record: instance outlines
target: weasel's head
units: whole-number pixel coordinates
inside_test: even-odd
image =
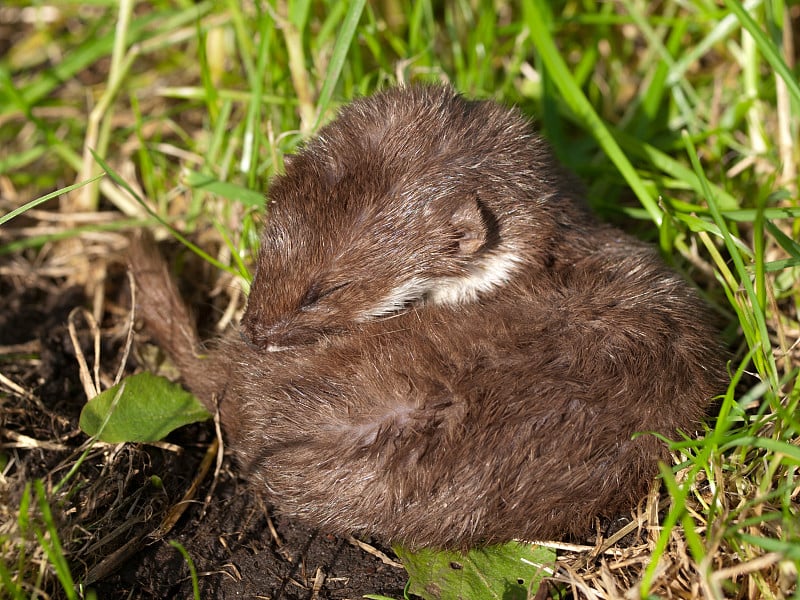
[[[506,284],[526,260],[525,232],[538,223],[537,209],[553,191],[550,155],[522,115],[492,103],[467,101],[445,86],[394,89],[351,104],[298,154],[288,160],[285,175],[276,178],[271,186],[269,211],[248,306],[242,324],[243,335],[255,345],[269,351],[304,344],[357,323],[386,318],[424,303],[453,304],[472,302]]]

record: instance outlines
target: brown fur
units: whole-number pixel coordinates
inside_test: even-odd
[[[190,389],[210,408],[218,402],[228,443],[252,478],[265,487],[280,510],[334,533],[362,532],[409,546],[466,547],[509,540],[552,538],[585,533],[597,515],[613,515],[630,508],[645,492],[667,450],[648,430],[672,437],[696,427],[712,395],[722,389],[724,373],[721,353],[706,309],[687,284],[662,265],[651,248],[592,218],[584,207],[574,182],[557,167],[544,143],[520,114],[489,102],[468,102],[446,87],[397,88],[351,104],[292,160],[270,189],[270,211],[241,337],[225,337],[207,358],[199,358],[200,342],[162,260],[146,241],[133,243],[131,264],[139,286],[140,310],[149,331],[177,362]]]

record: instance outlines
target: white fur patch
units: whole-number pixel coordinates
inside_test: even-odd
[[[519,257],[510,250],[502,253],[489,256],[472,268],[469,275],[462,277],[449,277],[432,280],[430,289],[427,294],[429,301],[435,304],[446,305],[455,305],[463,303],[476,301],[480,293],[486,292],[506,283],[520,262]]]
[[[380,303],[361,313],[356,319],[362,322],[374,318],[389,315],[410,304],[424,299],[429,302],[440,305],[455,305],[476,301],[480,293],[487,292],[507,282],[521,260],[513,251],[506,251],[485,258],[472,267],[470,273],[464,276],[445,277],[428,279],[414,278],[397,286]]]
[[[356,320],[363,322],[373,318],[391,314],[401,309],[409,303],[422,299],[429,290],[431,285],[431,281],[419,278],[413,278],[392,290],[382,302],[361,313]]]

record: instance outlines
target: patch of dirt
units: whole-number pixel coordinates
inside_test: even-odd
[[[292,599],[321,598],[358,598],[367,593],[381,592],[401,598],[406,578],[404,570],[385,564],[344,540],[322,534],[281,518],[274,521],[275,535],[270,532],[270,515],[244,483],[225,474],[203,516],[202,506],[194,506],[168,537],[181,543],[190,554],[199,575],[200,598],[255,598],[259,597]],[[123,591],[133,591],[137,598],[189,598],[192,594],[189,567],[177,550],[162,540],[147,546],[143,550],[124,562],[118,571],[95,586],[100,597],[110,597]]]
[[[189,500],[185,512],[161,535],[154,535],[170,511],[175,511],[196,478],[203,458],[216,436],[212,423],[193,424],[174,433],[162,444],[86,445],[87,438],[77,427],[85,397],[66,320],[74,307],[89,305],[80,290],[55,279],[2,277],[0,281],[0,369],[6,380],[0,387],[0,455],[8,459],[0,484],[0,505],[6,505],[3,517],[13,530],[25,484],[38,477],[43,480],[73,577],[96,591],[98,598],[192,598],[190,566],[170,541],[177,541],[186,549],[198,573],[200,598],[343,599],[378,593],[401,598],[407,577],[403,569],[387,564],[347,540],[330,536],[273,514],[265,500],[235,474],[236,465],[226,456],[217,474],[213,464]],[[125,339],[124,270],[120,268],[109,278],[108,299],[101,324],[101,378],[108,382],[117,371]],[[93,339],[81,318],[76,320],[80,344],[92,370]],[[50,570],[42,589],[54,599],[65,596]],[[12,530],[9,539],[30,549],[35,546],[32,534]],[[54,489],[87,450],[79,468],[59,490]],[[136,369],[136,359],[128,358],[126,372]]]

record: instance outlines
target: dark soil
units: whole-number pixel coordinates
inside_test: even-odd
[[[340,539],[319,533],[287,520],[277,519],[274,524],[281,544],[271,535],[267,520],[269,516],[243,483],[227,477],[218,487],[204,516],[200,506],[193,507],[168,537],[181,543],[189,553],[199,574],[200,598],[356,598],[378,591],[401,598],[406,578],[404,570],[383,564],[376,558]],[[118,570],[94,586],[100,598],[114,597],[122,591],[143,598],[190,598],[192,593],[189,569],[181,554],[163,539],[144,547],[123,563]],[[319,576],[322,586],[315,594],[314,581]]]
[[[201,599],[244,598],[300,599],[321,598],[359,598],[368,593],[379,593],[400,598],[407,578],[404,570],[387,564],[353,544],[274,515],[263,498],[236,475],[236,465],[226,456],[219,474],[211,467],[186,511],[162,537],[153,535],[170,509],[179,504],[198,472],[198,465],[215,437],[213,424],[205,423],[182,428],[167,439],[168,445],[99,445],[91,449],[79,470],[59,492],[48,495],[73,577],[97,592],[97,598],[192,598],[192,583],[187,562],[170,541],[175,540],[185,548],[197,569]],[[2,374],[26,390],[27,394],[0,392],[0,448],[8,447],[11,467],[5,471],[5,485],[0,488],[0,500],[15,516],[25,483],[41,477],[50,492],[77,460],[86,438],[78,429],[78,417],[85,400],[66,320],[73,307],[88,305],[79,289],[64,289],[60,282],[37,280],[31,285],[0,278],[0,368]],[[102,325],[101,372],[113,376],[118,366],[124,339],[125,313],[123,302],[107,310]],[[78,318],[81,343],[88,360],[92,355],[92,340]],[[29,447],[14,442],[22,435],[41,441],[55,442],[55,446]],[[57,598],[64,595],[54,577],[47,578],[44,591]],[[111,279],[121,286],[125,279],[121,270]],[[135,358],[128,359],[128,373],[139,367]]]

